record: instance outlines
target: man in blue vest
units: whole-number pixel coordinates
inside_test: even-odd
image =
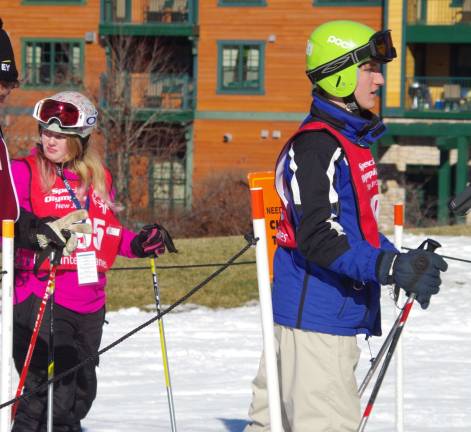
[[[70,214],[65,218],[54,220],[40,220],[30,213],[20,208],[11,174],[8,150],[0,126],[0,189],[1,193],[0,216],[0,236],[2,228],[1,220],[15,220],[15,245],[25,248],[40,250],[52,245],[55,249],[62,250],[65,246],[65,254],[70,253],[76,248],[76,237],[72,234],[67,240],[64,236],[62,231],[75,232],[89,232],[89,227],[84,224],[76,224],[86,216],[86,212],[75,212]],[[0,18],[0,105],[5,103],[12,90],[19,87],[18,72],[16,66],[13,49],[8,35],[3,28],[3,23]]]
[[[360,422],[360,402],[354,373],[359,357],[356,334],[380,335],[380,285],[395,283],[408,292],[415,293],[422,308],[427,308],[432,295],[437,293],[441,284],[440,273],[448,268],[442,257],[428,251],[417,250],[402,254],[378,231],[378,183],[376,165],[369,147],[385,133],[385,125],[372,111],[378,91],[385,84],[380,66],[396,57],[389,30],[377,32],[362,24],[350,21],[332,21],[319,26],[310,36],[307,46],[307,74],[313,85],[313,100],[309,115],[283,149],[276,165],[276,187],[284,206],[277,239],[279,244],[274,260],[273,303],[283,425],[285,432],[333,432],[356,431]],[[246,432],[270,431],[263,356],[259,372],[253,383],[253,400],[249,412],[252,422],[246,428]]]

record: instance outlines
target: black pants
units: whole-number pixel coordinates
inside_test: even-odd
[[[92,314],[80,314],[55,304],[54,309],[54,359],[56,375],[74,366],[91,354],[96,354],[100,346],[105,312],[104,308]],[[96,371],[97,361],[93,361],[54,384],[53,423],[55,432],[81,432],[80,421],[86,416],[96,396],[97,386]],[[14,307],[14,338],[13,355],[17,372],[21,373],[41,300],[32,294],[28,299]],[[46,432],[47,420],[47,388],[45,390],[19,403],[12,432]],[[47,367],[50,314],[48,303],[41,327],[25,384],[24,392],[28,392],[47,380]]]

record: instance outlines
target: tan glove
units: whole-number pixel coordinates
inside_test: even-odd
[[[63,247],[63,255],[66,256],[70,255],[76,249],[78,241],[75,233],[92,234],[92,228],[90,224],[84,222],[88,217],[88,212],[84,209],[80,209],[72,212],[61,218],[54,220],[50,220],[47,222],[40,223],[36,235],[38,243],[41,249],[45,249],[51,243],[57,247]]]

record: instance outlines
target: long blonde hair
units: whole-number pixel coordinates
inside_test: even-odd
[[[100,198],[112,208],[115,209],[117,205],[112,202],[110,195],[111,184],[107,184],[105,170],[105,168],[97,151],[89,141],[85,146],[79,136],[75,135],[66,135],[67,143],[68,157],[67,168],[76,173],[80,179],[80,184],[77,192],[79,199],[83,199],[86,195],[90,186],[93,185],[94,191]],[[41,147],[40,147],[36,159],[38,170],[40,174],[42,192],[50,192],[56,180],[56,164],[47,159]]]

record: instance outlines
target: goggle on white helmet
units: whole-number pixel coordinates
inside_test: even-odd
[[[69,91],[63,91],[52,96],[41,100],[36,103],[33,113],[33,117],[39,121],[41,127],[45,129],[60,133],[74,135],[78,135],[83,138],[88,137],[96,126],[98,113],[93,104],[90,100],[79,92]]]

